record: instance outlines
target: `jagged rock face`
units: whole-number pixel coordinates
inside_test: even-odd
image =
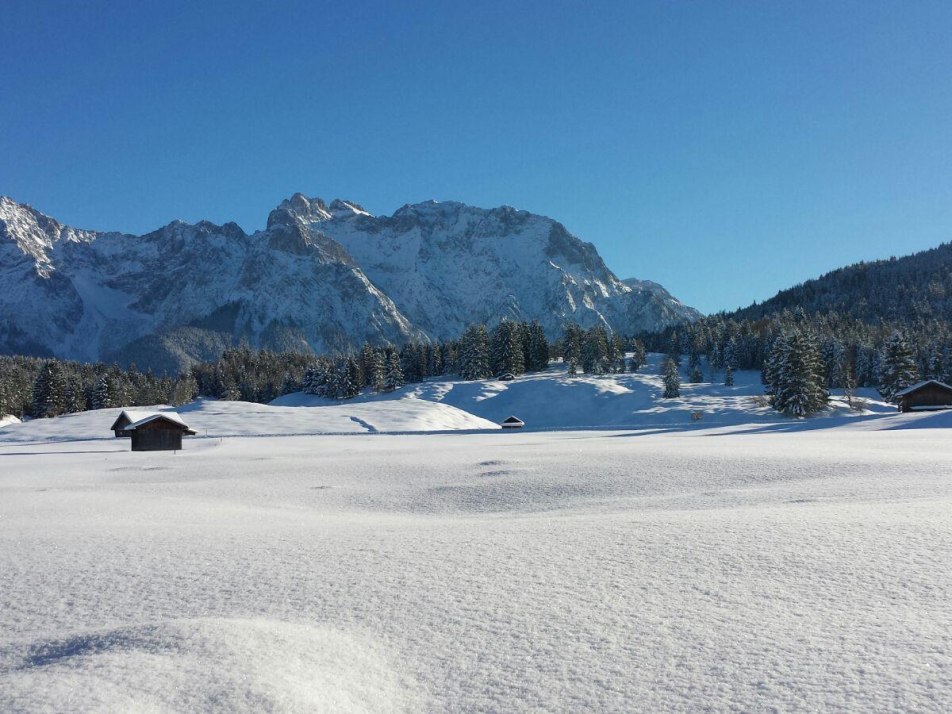
[[[52,220],[29,220],[36,212],[3,198],[0,202],[0,350],[87,360],[115,359],[166,370],[179,369],[195,359],[211,357],[242,339],[257,347],[335,352],[366,341],[376,344],[402,342],[420,335],[386,295],[373,286],[340,246],[325,236],[315,236],[295,217],[250,236],[232,223],[220,227],[205,221],[194,225],[176,222],[143,237],[69,230]]]
[[[392,217],[374,217],[362,211],[313,211],[314,201],[302,205],[301,217],[317,232],[323,233],[343,245],[372,281],[385,292],[408,318],[434,338],[446,339],[458,336],[467,325],[476,322],[496,323],[504,318],[539,320],[552,338],[558,336],[569,321],[588,327],[598,324],[628,334],[698,317],[698,313],[671,297],[666,291],[626,285],[608,269],[592,244],[580,241],[555,220],[507,207],[485,210],[454,202],[430,202],[401,207]]]
[[[631,299],[628,304],[628,320],[633,324],[644,324],[650,326],[644,329],[652,330],[685,321],[694,321],[701,318],[702,314],[697,310],[684,304],[672,295],[661,285],[652,281],[632,278],[621,281],[631,290]]]
[[[698,316],[654,283],[621,281],[606,267],[593,246],[576,239],[554,220],[506,207],[484,210],[462,204],[429,202],[401,208],[392,217],[374,217],[353,201],[311,199],[297,193],[270,213],[266,229],[249,236],[235,224],[174,223],[143,236],[75,230],[10,199],[0,197],[0,352],[51,355],[72,359],[134,361],[141,367],[175,371],[198,359],[212,358],[228,346],[243,340],[256,347],[339,352],[364,343],[397,344],[416,338],[456,338],[468,324],[481,321],[492,324],[504,318],[539,319],[553,337],[571,320],[586,326],[602,324],[627,334]]]

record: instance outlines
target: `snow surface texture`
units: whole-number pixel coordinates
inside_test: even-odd
[[[41,428],[60,421],[62,438],[85,436],[80,416],[28,423],[0,431],[0,711],[272,711],[755,710],[948,711],[952,704],[952,482],[952,442],[948,438],[949,415],[887,415],[780,433],[734,428],[458,434],[189,438],[182,453],[130,452],[127,439],[51,442]],[[234,403],[214,419],[236,418],[241,410],[265,432],[278,433],[287,425],[285,411]],[[20,437],[29,428],[38,430],[32,443]]]
[[[364,344],[401,344],[411,339],[458,338],[466,326],[460,315],[492,324],[503,318],[539,319],[554,338],[568,321],[609,326],[628,335],[699,316],[654,282],[619,280],[605,265],[593,246],[570,234],[557,221],[507,207],[489,210],[452,202],[407,205],[390,217],[374,217],[350,202],[313,200],[297,194],[270,213],[266,229],[249,235],[233,222],[220,226],[205,221],[192,225],[177,221],[144,236],[74,230],[23,204],[0,196],[0,352],[137,363],[140,368],[175,372],[197,360],[210,359],[243,339],[253,346],[279,350],[338,352]]]

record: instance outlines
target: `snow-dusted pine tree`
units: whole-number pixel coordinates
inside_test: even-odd
[[[788,339],[786,333],[782,332],[774,338],[767,357],[764,362],[761,378],[764,385],[766,394],[771,395],[775,394],[779,386],[782,366],[789,349]]]
[[[517,375],[521,374],[525,371],[524,356],[522,341],[522,330],[518,324],[508,320],[503,320],[493,329],[490,340],[490,363],[492,374],[496,376],[501,376],[506,374]]]
[[[404,385],[404,375],[401,366],[399,356],[396,351],[390,350],[386,358],[384,376],[384,389],[387,391],[394,391]]]
[[[484,325],[476,325],[467,328],[460,341],[459,354],[458,359],[460,376],[464,379],[469,380],[488,379],[491,375],[489,353],[489,339],[487,331]]]
[[[574,363],[577,367],[581,363],[582,353],[582,342],[583,332],[577,324],[571,323],[565,327],[565,334],[563,340],[563,359],[566,364]]]
[[[527,371],[543,371],[548,368],[549,360],[549,345],[543,326],[537,321],[533,321],[528,328],[529,360],[525,367]]]
[[[53,359],[44,363],[40,369],[34,384],[31,408],[34,417],[53,417],[64,413],[66,405],[67,382],[62,366],[58,360]]]
[[[894,401],[896,393],[918,382],[918,371],[914,354],[903,332],[896,330],[887,340],[883,348],[880,361],[879,390],[883,397],[890,401]]]
[[[825,407],[829,399],[822,357],[815,338],[810,332],[798,329],[793,331],[783,342],[785,348],[779,356],[779,363],[777,367],[777,380],[773,395],[773,407],[786,415],[800,418],[810,416]]]
[[[598,325],[586,331],[583,336],[582,345],[581,364],[583,372],[593,374],[603,374],[609,371],[610,366],[609,359],[610,351],[608,334],[602,326]]]
[[[646,363],[646,349],[644,343],[638,339],[634,339],[632,342],[632,354],[629,365],[629,368],[632,373],[636,372]]]
[[[368,386],[375,392],[380,392],[385,390],[386,386],[386,366],[384,353],[379,349],[374,349],[371,359],[367,368],[368,372],[366,376]]]
[[[663,398],[676,398],[680,396],[680,377],[677,363],[672,356],[667,356],[663,364],[663,381],[664,387]]]
[[[323,395],[329,378],[329,371],[326,364],[319,362],[308,366],[305,370],[302,382],[303,391],[309,394],[319,395]]]

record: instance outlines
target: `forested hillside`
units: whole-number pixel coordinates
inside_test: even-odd
[[[780,292],[773,298],[736,311],[726,316],[736,319],[756,319],[777,314],[785,309],[801,308],[808,314],[836,313],[840,316],[874,324],[882,322],[901,321],[909,324],[923,321],[952,319],[952,243],[946,243],[935,248],[904,257],[870,262],[862,262],[839,269]]]

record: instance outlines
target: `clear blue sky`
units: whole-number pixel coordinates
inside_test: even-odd
[[[402,204],[432,198],[457,200],[488,207],[507,204],[555,217],[581,238],[593,242],[618,276],[652,278],[704,312],[740,306],[845,263],[906,253],[952,240],[952,2],[687,2],[316,2],[57,2],[4,0],[0,58],[0,191],[78,227],[143,232],[180,219],[236,220],[247,231],[263,227],[269,209],[294,192],[356,200],[375,213],[390,213]]]

